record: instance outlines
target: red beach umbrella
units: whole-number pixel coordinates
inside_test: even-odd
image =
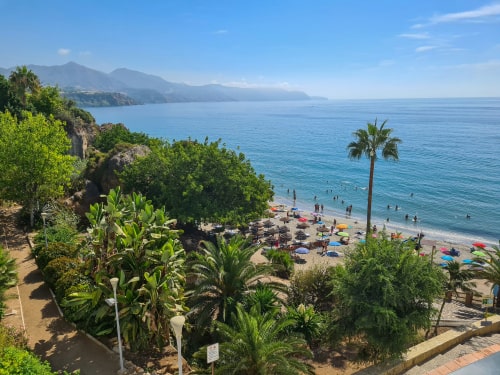
[[[487,246],[484,243],[480,242],[474,242],[472,245],[472,246],[481,248],[485,248]]]
[[[309,220],[305,217],[302,217],[297,220],[300,222],[306,222]]]

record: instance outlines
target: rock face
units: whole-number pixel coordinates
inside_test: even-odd
[[[92,144],[98,134],[98,130],[96,125],[86,123],[78,117],[75,121],[66,121],[66,130],[68,137],[71,141],[71,145],[70,154],[76,156],[83,159],[87,157],[87,151],[88,147]]]
[[[119,184],[117,173],[122,172],[126,166],[130,164],[139,157],[143,157],[149,154],[150,150],[147,146],[141,145],[135,145],[130,148],[119,152],[114,155],[110,156],[104,164],[99,183],[102,194],[107,194],[113,188],[117,187]]]

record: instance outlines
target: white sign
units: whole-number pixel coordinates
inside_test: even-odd
[[[482,307],[492,307],[493,305],[493,300],[492,296],[482,296]]]
[[[207,364],[209,364],[218,360],[219,358],[219,344],[217,343],[214,344],[207,347]]]

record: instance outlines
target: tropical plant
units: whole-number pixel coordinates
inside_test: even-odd
[[[294,261],[289,253],[287,252],[271,249],[265,253],[265,257],[270,260],[273,266],[274,270],[274,274],[278,277],[285,279],[289,279],[292,274],[294,270]]]
[[[375,239],[370,237],[365,244],[358,244],[355,250],[345,256],[345,272],[336,271],[336,277],[333,281],[334,293],[340,301],[335,305],[336,329],[346,337],[357,337],[362,347],[361,353],[364,359],[377,360],[400,356],[408,347],[416,342],[419,330],[430,327],[433,310],[428,308],[442,291],[443,275],[441,270],[424,259],[414,254],[411,242],[390,241],[385,235]]]
[[[256,289],[245,296],[243,306],[248,310],[254,306],[260,306],[261,313],[272,312],[279,312],[284,304],[278,295],[279,294],[268,285],[259,282]]]
[[[360,159],[364,154],[370,161],[370,169],[368,195],[367,210],[367,223],[366,230],[367,236],[372,231],[371,224],[371,212],[373,192],[374,174],[375,163],[378,159],[377,150],[381,150],[381,156],[386,160],[399,160],[398,144],[402,142],[398,137],[391,137],[393,129],[385,128],[386,120],[378,128],[377,123],[377,118],[374,123],[367,123],[367,129],[358,129],[352,135],[357,139],[351,142],[347,147],[349,152],[349,159]]]
[[[489,258],[488,263],[481,270],[477,272],[477,277],[484,279],[491,284],[492,288],[496,285],[500,287],[500,246],[493,246],[494,251],[493,253],[489,252],[487,253]],[[496,306],[500,308],[500,292],[498,292],[496,300]]]
[[[28,94],[34,94],[38,92],[41,88],[41,84],[39,79],[34,72],[30,70],[25,66],[19,66],[9,75],[9,80],[12,89],[15,94],[21,101],[25,106]]]
[[[86,290],[76,292],[66,297],[63,306],[70,308],[74,317],[87,325],[95,323],[91,328],[97,335],[110,334],[114,329],[114,310],[105,303],[104,299],[113,295],[109,281],[113,277],[118,277],[117,299],[120,310],[121,333],[126,344],[130,345],[133,350],[140,350],[152,345],[163,346],[169,339],[169,318],[179,312],[185,312],[184,285],[185,281],[184,266],[185,253],[178,238],[178,233],[170,227],[175,223],[168,219],[164,210],[156,209],[144,196],[136,194],[122,195],[120,189],[110,190],[105,203],[92,205],[87,216],[90,223],[88,230],[88,247],[85,254],[87,271],[94,281],[94,285]]]
[[[263,313],[256,307],[252,308],[248,313],[239,304],[234,311],[231,325],[220,322],[215,323],[217,333],[221,340],[219,347],[219,358],[215,370],[215,374],[262,375],[273,375],[314,374],[313,367],[304,360],[313,357],[304,340],[290,333],[289,328],[294,324],[293,320],[285,318],[279,318],[273,312]],[[206,346],[194,355],[196,359],[206,358]],[[193,373],[206,373],[206,371],[200,370]]]
[[[447,295],[452,293],[456,295],[459,290],[466,292],[471,292],[476,287],[476,283],[469,281],[476,277],[475,271],[465,268],[467,266],[458,262],[453,260],[454,261],[448,261],[443,268],[446,278],[444,285],[445,294],[443,297],[441,306],[437,317],[433,334],[436,336],[444,307],[447,301]]]
[[[228,242],[221,236],[216,236],[216,243],[208,241],[203,241],[197,253],[193,253],[189,266],[189,276],[193,279],[192,292],[189,302],[198,327],[204,328],[209,327],[212,319],[227,323],[234,312],[238,303],[242,303],[247,295],[260,287],[259,280],[272,273],[272,268],[268,265],[257,265],[252,262],[251,257],[258,250],[258,246],[252,244],[250,240],[239,235],[234,235]],[[273,283],[268,283],[274,290],[279,289],[280,285]]]
[[[323,325],[323,320],[320,314],[316,312],[313,305],[308,305],[307,307],[303,304],[301,304],[296,307],[288,307],[288,318],[292,320],[294,323],[291,328],[293,332],[301,334],[304,338],[310,347],[313,345],[313,341],[319,337],[322,331]]]

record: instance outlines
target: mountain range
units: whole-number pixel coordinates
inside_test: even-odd
[[[160,77],[124,68],[120,68],[108,73],[95,70],[73,62],[69,62],[63,65],[53,66],[27,65],[27,67],[37,75],[43,85],[58,86],[61,90],[63,95],[74,100],[81,106],[122,105],[153,103],[184,102],[212,102],[235,101],[266,101],[289,100],[309,100],[314,98],[301,91],[290,91],[282,89],[268,88],[242,88],[211,84],[198,86],[169,82]],[[0,74],[8,77],[15,67],[6,69],[0,67]]]

